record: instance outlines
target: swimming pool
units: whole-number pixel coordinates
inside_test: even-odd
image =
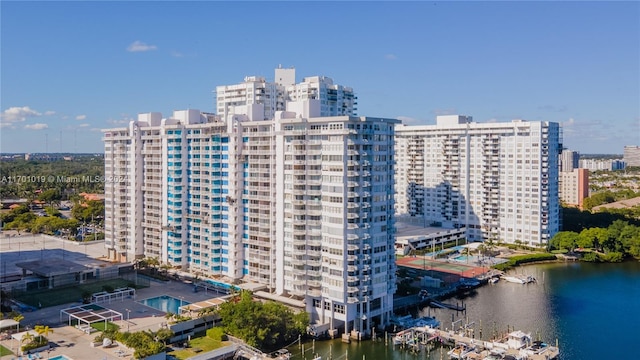
[[[56,356],[52,358],[48,358],[48,359],[53,360],[72,360],[72,359],[63,355],[59,355],[57,356]]]
[[[470,261],[477,261],[476,257],[474,256],[461,255],[454,258],[453,259],[460,262]]]
[[[179,314],[179,307],[190,304],[190,303],[183,300],[166,295],[161,295],[163,296],[159,296],[142,300],[139,302],[145,305],[161,311],[175,314]]]

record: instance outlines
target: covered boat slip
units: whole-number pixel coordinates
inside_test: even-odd
[[[93,304],[85,304],[61,310],[60,313],[60,321],[62,322],[64,316],[67,316],[67,320],[70,327],[75,319],[78,323],[76,327],[84,332],[91,333],[91,324],[98,322],[104,321],[106,329],[107,322],[112,322],[120,320],[123,320],[123,314],[92,303]]]

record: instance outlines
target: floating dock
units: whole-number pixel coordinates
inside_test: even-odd
[[[465,311],[467,307],[463,305],[465,304],[460,305],[456,304],[451,304],[440,302],[435,300],[431,300],[430,305],[431,306],[441,308],[445,308],[454,310],[459,311]]]

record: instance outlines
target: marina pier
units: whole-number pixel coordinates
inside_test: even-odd
[[[557,359],[560,353],[559,348],[540,341],[532,341],[530,334],[519,331],[513,331],[498,339],[486,341],[474,338],[472,329],[465,325],[460,331],[444,330],[428,327],[415,327],[401,331],[393,336],[393,343],[394,347],[416,351],[420,351],[426,346],[432,343],[438,343],[444,346],[454,347],[447,353],[451,359],[484,359],[489,358],[500,359],[509,358],[519,360],[544,360]]]

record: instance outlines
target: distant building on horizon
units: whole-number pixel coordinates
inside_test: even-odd
[[[556,122],[515,120],[507,123],[475,123],[470,116],[449,115],[437,117],[437,125],[414,126],[396,125],[396,212],[398,216],[405,214],[423,219],[427,225],[449,227],[466,227],[468,241],[499,241],[512,244],[518,242],[534,246],[544,246],[560,230],[560,204],[558,195],[559,155],[562,148],[560,126]]]
[[[623,158],[627,166],[631,166],[640,167],[640,146],[633,146],[629,145],[624,147],[624,156]]]
[[[603,159],[590,158],[586,159],[579,159],[579,168],[587,169],[592,172],[595,171],[607,171],[624,170],[626,166],[625,162],[621,159]]]
[[[579,152],[566,149],[563,149],[560,156],[560,172],[570,172],[579,167],[580,156]]]

